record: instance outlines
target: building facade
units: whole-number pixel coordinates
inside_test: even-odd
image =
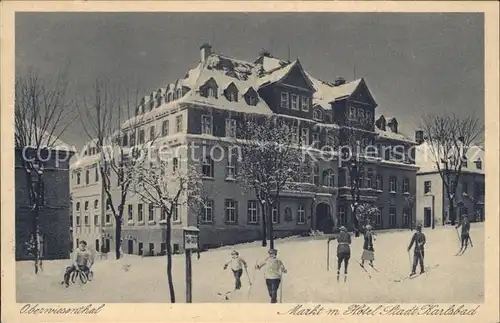
[[[417,219],[426,227],[439,226],[450,223],[449,208],[449,200],[447,195],[445,186],[426,142],[421,142],[417,149],[417,163],[420,168],[417,174]],[[461,215],[467,214],[471,222],[479,222],[484,221],[485,217],[484,199],[485,193],[484,152],[483,148],[477,146],[473,146],[468,150],[467,159],[462,165],[462,172],[457,187],[455,207],[456,214],[455,219],[459,220]],[[415,137],[421,137],[420,134]]]
[[[27,148],[31,153],[26,153],[24,149],[15,148],[15,203],[16,207],[15,222],[15,250],[16,260],[30,260],[34,258],[27,252],[26,243],[30,241],[33,230],[34,209],[30,202],[30,191],[28,187],[27,173],[22,162],[23,156],[38,155],[43,160],[42,177],[43,181],[40,185],[40,195],[41,205],[38,211],[38,224],[40,232],[40,249],[43,259],[64,259],[69,257],[70,251],[70,190],[69,171],[70,159],[74,151],[61,141],[57,139],[58,147],[37,154],[33,149]],[[31,185],[37,185],[38,192],[38,173],[31,171]]]
[[[184,78],[152,92],[141,101],[134,117],[123,124],[117,139],[123,147],[132,147],[146,143],[154,137],[154,145],[168,145],[173,150],[171,167],[188,167],[193,158],[202,160],[203,194],[206,198],[205,207],[200,214],[187,208],[179,208],[173,217],[173,251],[182,249],[182,226],[198,226],[200,230],[200,245],[204,248],[255,240],[261,238],[261,213],[254,192],[243,189],[235,179],[239,167],[225,149],[238,135],[238,125],[249,118],[274,116],[283,120],[292,128],[294,142],[310,148],[313,154],[319,154],[323,146],[337,148],[347,141],[343,134],[345,129],[355,129],[364,148],[369,145],[381,148],[366,158],[362,171],[360,200],[377,204],[382,212],[374,221],[377,228],[409,227],[415,206],[407,200],[415,196],[416,168],[410,149],[415,143],[399,131],[396,118],[375,117],[377,105],[364,79],[347,82],[341,78],[328,82],[315,79],[303,67],[299,60],[292,62],[277,59],[264,50],[253,63],[213,53],[211,47],[205,43],[200,49],[201,58],[199,64],[188,72]],[[350,211],[349,173],[337,156],[328,160],[319,160],[296,171],[296,182],[300,183],[300,189],[285,191],[280,195],[279,209],[271,212],[276,237],[317,230],[328,232],[340,225],[352,226],[352,215]],[[99,151],[94,147],[87,146],[81,153],[84,157],[72,166],[72,187],[75,218],[75,240],[85,237],[97,243],[99,230],[113,247],[113,219],[104,218],[105,226],[82,219],[100,194],[100,185],[94,186],[92,169],[99,167]],[[129,194],[123,222],[123,252],[136,254],[161,253],[165,251],[165,220],[161,218],[160,210],[146,204],[133,194]],[[393,149],[402,149],[401,157],[397,159]],[[213,151],[219,151],[220,157],[214,156]],[[203,147],[193,151],[188,147]],[[79,185],[74,183],[80,177]]]

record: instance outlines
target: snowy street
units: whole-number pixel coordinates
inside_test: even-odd
[[[463,256],[454,256],[459,247],[457,232],[453,227],[423,228],[427,238],[425,265],[432,267],[426,275],[399,283],[392,281],[410,274],[410,261],[406,250],[412,235],[411,231],[387,232],[379,233],[374,242],[375,254],[375,267],[379,269],[380,274],[367,267],[371,275],[371,280],[358,264],[362,251],[363,238],[353,238],[352,251],[347,282],[336,282],[336,241],[330,242],[330,272],[326,268],[327,240],[314,240],[306,238],[277,241],[278,256],[283,262],[288,271],[283,280],[283,302],[319,302],[328,303],[365,302],[390,303],[394,302],[431,303],[478,303],[484,301],[484,223],[471,223],[471,236],[474,247],[469,247]],[[73,284],[68,289],[60,285],[65,267],[70,260],[44,261],[44,270],[37,278],[33,272],[32,261],[16,262],[17,302],[94,302],[126,302],[130,303],[151,302],[170,302],[166,274],[166,257],[147,257],[127,256],[116,262],[111,254],[108,260],[98,260],[93,268],[94,280],[85,285]],[[202,253],[199,261],[194,254],[192,262],[193,276],[193,302],[269,302],[262,271],[255,273],[254,264],[267,256],[267,249],[261,248],[257,242],[234,247],[248,263],[250,280],[255,277],[253,286],[250,292],[247,275],[242,276],[243,288],[226,300],[216,293],[231,291],[234,281],[231,269],[223,270],[223,264],[230,257],[231,246]],[[173,271],[177,302],[185,302],[185,255],[174,255]]]

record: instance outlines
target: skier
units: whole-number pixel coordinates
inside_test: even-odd
[[[410,276],[416,275],[416,269],[418,262],[420,265],[420,274],[425,273],[424,266],[424,246],[426,242],[426,238],[424,233],[422,233],[422,225],[418,224],[416,227],[416,231],[412,237],[410,244],[407,250],[409,252],[415,243],[413,262],[412,269]]]
[[[372,227],[369,224],[365,226],[364,239],[363,251],[361,259],[361,265],[364,269],[364,262],[369,260],[369,264],[372,268],[373,266],[374,256],[373,239],[373,235],[371,231]]]
[[[344,225],[342,226],[340,228],[340,233],[337,239],[338,240],[337,253],[337,257],[338,261],[337,266],[337,281],[340,274],[340,269],[343,261],[344,263],[344,280],[346,280],[347,274],[348,264],[350,257],[350,251],[351,237]],[[328,239],[328,243],[336,238],[334,237]]]
[[[256,270],[260,270],[262,267],[266,266],[265,274],[264,275],[269,295],[271,299],[271,303],[277,303],[277,292],[281,282],[282,274],[287,272],[281,260],[277,259],[277,250],[271,248],[268,252],[269,256],[265,260],[258,263],[255,267]]]
[[[468,215],[467,214],[463,214],[462,216],[462,220],[456,227],[457,230],[460,227],[462,227],[461,234],[461,247],[460,251],[465,251],[467,248],[470,237],[469,233],[470,229],[470,223],[468,219]]]
[[[246,272],[247,270],[247,264],[244,259],[239,257],[239,253],[235,250],[234,249],[231,253],[231,259],[225,263],[223,269],[226,270],[229,264],[230,266],[231,264],[231,269],[232,269],[235,280],[235,290],[239,290],[241,287],[241,278],[244,268]]]

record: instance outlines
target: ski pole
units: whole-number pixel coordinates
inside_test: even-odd
[[[412,264],[411,260],[410,251],[406,252],[408,253],[408,257],[410,266],[410,271],[412,271]]]
[[[249,281],[249,285],[252,285],[252,282],[248,273],[248,271],[246,267],[245,266],[245,271],[248,279]]]
[[[280,286],[280,303],[282,303],[282,299],[283,283],[283,277],[285,276],[282,276]]]
[[[472,248],[473,246],[473,245],[470,235],[469,236],[469,241],[471,245]]]

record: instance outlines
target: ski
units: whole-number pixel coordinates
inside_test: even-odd
[[[394,280],[394,282],[401,282],[405,281],[409,279],[413,279],[418,278],[416,277],[423,275],[421,274],[413,274],[415,275],[410,275],[406,276],[403,278],[402,279]],[[430,269],[435,268],[439,266],[439,264],[431,266],[427,266],[425,269],[425,272],[422,274],[426,274]]]
[[[367,274],[370,279],[372,278],[370,274],[362,264],[358,262],[358,263],[360,266]]]
[[[231,290],[227,292],[224,293],[220,292],[216,293],[220,296],[223,296],[225,300],[229,300],[229,299],[228,295],[229,296],[236,290],[232,289],[234,290]]]
[[[370,266],[375,272],[380,273],[378,269],[373,266],[374,265],[369,264],[369,268]]]
[[[347,279],[347,274],[344,274],[344,283],[346,283]]]

